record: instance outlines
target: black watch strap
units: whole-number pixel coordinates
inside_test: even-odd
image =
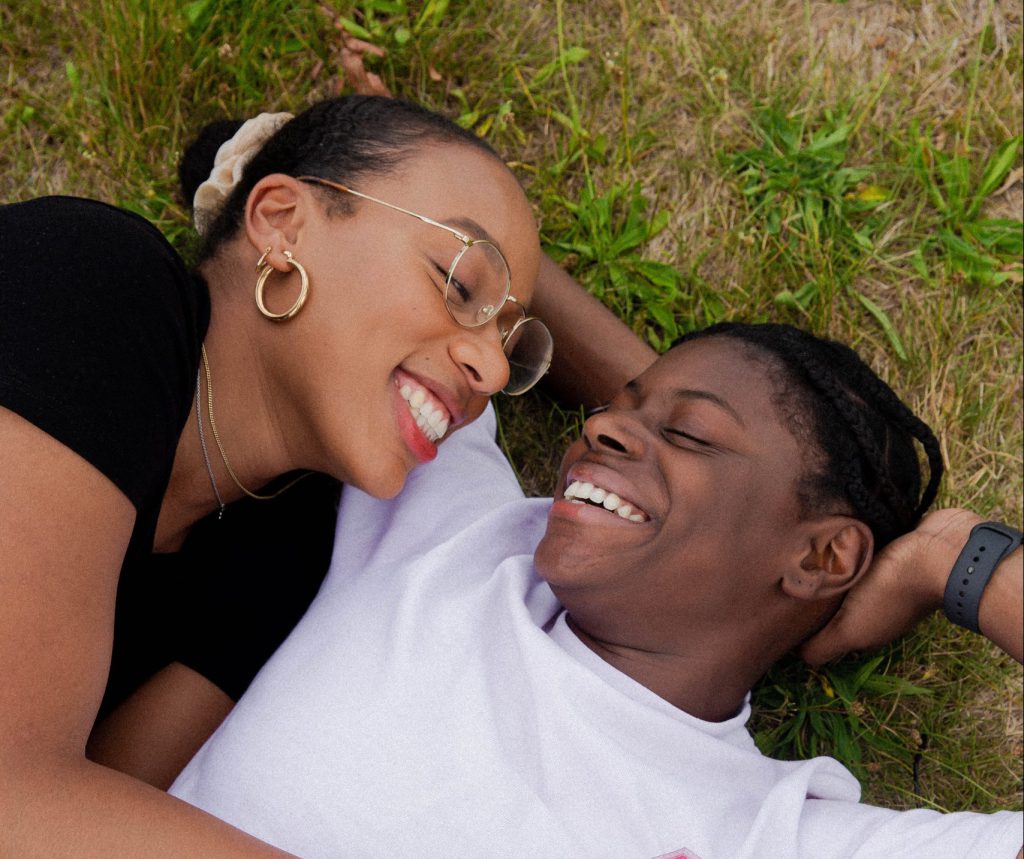
[[[950,621],[979,633],[978,614],[981,597],[985,587],[1001,560],[1022,544],[1022,532],[1004,524],[993,522],[984,522],[974,527],[950,574],[944,593],[944,612]]]

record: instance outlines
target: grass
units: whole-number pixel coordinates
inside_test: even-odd
[[[47,193],[80,193],[122,204],[151,218],[183,249],[192,235],[174,178],[180,148],[203,123],[215,117],[301,107],[344,88],[338,74],[339,26],[387,48],[387,57],[370,63],[395,93],[443,110],[506,152],[535,205],[546,249],[659,349],[682,331],[728,317],[790,321],[852,343],[940,432],[950,471],[940,501],[971,506],[1018,525],[1021,521],[1021,207],[1022,21],[1015,2],[875,3],[626,0],[535,4],[392,0],[267,2],[139,0],[17,0],[0,8],[0,202]],[[1021,808],[1021,670],[974,637],[937,620],[885,652],[812,673],[796,663],[780,667],[756,692],[758,741],[778,754],[835,753],[863,777],[866,799],[900,807]],[[530,492],[549,492],[558,452],[579,422],[538,395],[500,406],[503,437]]]

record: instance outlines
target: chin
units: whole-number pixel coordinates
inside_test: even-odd
[[[535,568],[542,579],[556,592],[561,588],[571,589],[593,583],[597,579],[592,568],[593,559],[580,556],[577,551],[579,547],[577,541],[560,539],[551,533],[547,531],[535,551],[534,560]]]
[[[348,469],[347,475],[336,475],[345,484],[356,488],[375,498],[384,500],[394,498],[403,488],[411,469],[405,461],[391,463],[387,465],[381,462],[377,468],[366,467],[365,460],[362,468]]]
[[[408,474],[407,470],[398,473],[380,477],[359,486],[366,493],[376,498],[383,499],[391,499],[398,495],[404,486]]]

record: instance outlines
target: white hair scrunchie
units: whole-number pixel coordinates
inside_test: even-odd
[[[272,135],[294,116],[290,112],[263,113],[243,123],[234,136],[220,146],[215,156],[214,165],[209,178],[199,185],[193,198],[193,214],[196,230],[201,235],[205,235],[219,213],[226,199],[239,180],[246,165]]]

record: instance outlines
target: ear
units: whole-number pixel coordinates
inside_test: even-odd
[[[289,267],[283,255],[283,250],[293,248],[298,244],[302,229],[309,219],[312,197],[304,183],[283,174],[271,174],[259,180],[250,193],[245,208],[245,231],[258,256],[268,247],[272,249],[267,261],[280,271],[286,271]]]
[[[824,600],[843,594],[852,587],[869,567],[873,552],[873,537],[869,528],[862,521],[846,516],[833,516],[812,522],[807,544],[799,563],[783,575],[782,592],[793,598],[803,600]]]

